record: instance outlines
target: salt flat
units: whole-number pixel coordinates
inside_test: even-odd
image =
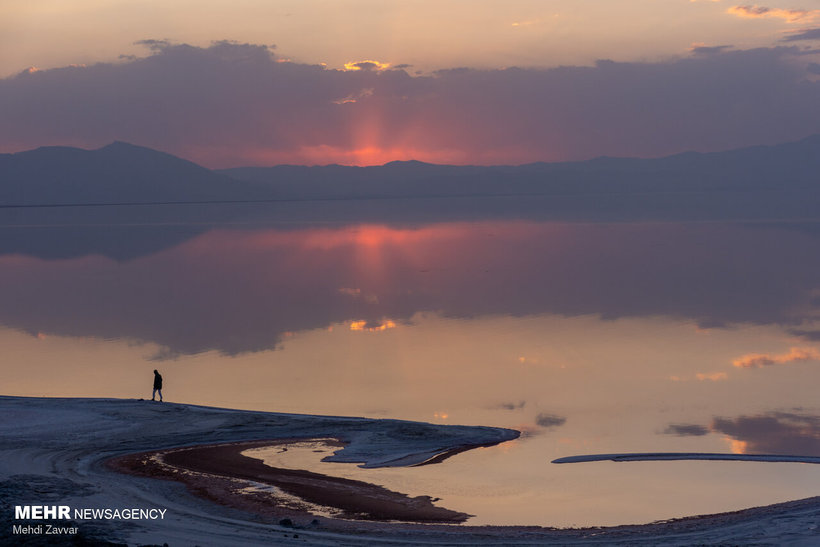
[[[424,544],[468,545],[473,544],[653,544],[676,545],[728,543],[757,544],[816,544],[820,522],[820,497],[733,513],[636,526],[560,530],[534,527],[479,527],[459,525],[399,524],[321,519],[314,523],[310,515],[294,519],[292,527],[253,513],[224,507],[196,496],[178,482],[137,477],[112,471],[103,462],[115,456],[174,447],[269,439],[324,437],[340,439],[345,445],[332,459],[369,466],[408,465],[428,460],[430,455],[469,446],[501,442],[518,437],[518,432],[499,428],[436,425],[414,422],[243,411],[137,400],[0,397],[0,490],[2,494],[2,538],[12,541],[12,525],[34,524],[14,519],[14,505],[67,505],[72,509],[115,508],[165,509],[164,519],[88,520],[77,523],[84,538],[97,542],[106,540],[133,545],[153,544],[186,545],[258,545],[293,542],[318,545]],[[72,539],[64,536],[44,539],[43,544],[58,544]]]

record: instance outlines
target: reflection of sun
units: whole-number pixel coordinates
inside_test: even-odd
[[[745,454],[748,447],[748,442],[734,439],[725,436],[725,440],[730,444],[730,449],[733,454]]]

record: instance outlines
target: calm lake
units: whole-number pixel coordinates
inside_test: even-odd
[[[741,508],[818,495],[820,467],[804,464],[725,462],[677,462],[550,464],[556,458],[580,454],[658,451],[764,453],[820,456],[820,224],[809,222],[562,222],[529,218],[447,218],[419,215],[396,222],[336,216],[330,204],[308,216],[296,214],[297,205],[218,206],[2,211],[0,228],[0,343],[4,349],[2,392],[8,395],[149,398],[154,368],[164,375],[166,401],[281,412],[399,418],[427,422],[510,427],[523,432],[517,441],[461,454],[437,465],[416,468],[363,470],[350,465],[322,463],[314,445],[288,454],[283,464],[372,481],[409,494],[438,497],[442,506],[476,515],[469,524],[603,525],[637,523]]]

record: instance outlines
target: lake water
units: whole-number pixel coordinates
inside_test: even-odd
[[[361,470],[349,465],[322,463],[309,446],[297,459],[311,469],[369,480],[409,494],[439,496],[444,507],[477,515],[472,524],[596,525],[634,523],[735,509],[818,494],[820,466],[726,462],[678,462],[550,464],[556,458],[578,454],[661,451],[770,453],[820,456],[820,225],[810,222],[576,222],[513,218],[407,218],[399,222],[348,219],[328,209],[307,218],[278,206],[250,208],[177,208],[105,210],[4,211],[0,223],[0,339],[4,395],[148,398],[155,367],[164,375],[167,401],[257,410],[411,419],[429,422],[510,427],[523,431],[520,440],[458,455],[439,465],[405,469]]]

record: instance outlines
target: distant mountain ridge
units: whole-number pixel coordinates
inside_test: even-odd
[[[14,154],[0,154],[0,205],[35,205],[133,203],[176,201],[207,201],[223,199],[231,195],[252,199],[260,196],[255,184],[242,182],[172,155],[147,148],[120,142],[115,142],[99,149],[87,150],[69,147],[44,147]]]
[[[657,159],[601,158],[580,162],[536,163],[517,166],[459,166],[397,161],[374,167],[349,167],[336,165],[309,167],[288,165],[211,170],[169,154],[119,141],[96,150],[61,147],[45,147],[13,154],[0,154],[0,206],[17,206],[124,203],[252,201],[257,200],[371,199],[392,198],[526,196],[581,196],[732,192],[798,193],[816,197],[820,191],[820,134],[796,142],[711,153],[689,152]]]
[[[166,249],[215,228],[237,229],[252,226],[275,226],[281,229],[371,223],[407,226],[436,222],[503,220],[608,222],[775,221],[806,232],[820,230],[820,135],[792,143],[705,154],[692,152],[656,159],[598,158],[589,161],[488,167],[435,165],[418,162],[393,162],[376,167],[301,166],[251,167],[213,171],[166,153],[118,142],[93,151],[64,147],[46,147],[14,154],[0,154],[0,255],[16,253],[54,259],[97,254],[124,261]]]
[[[337,165],[310,167],[285,165],[270,167],[242,167],[217,171],[241,180],[270,184],[279,196],[304,197],[306,193],[314,197],[398,197],[444,195],[568,194],[738,190],[811,189],[817,185],[820,168],[820,134],[796,142],[770,146],[758,146],[714,153],[687,152],[661,158],[647,159],[602,157],[579,162],[536,163],[513,166],[459,166],[397,161],[374,167],[350,167]]]

